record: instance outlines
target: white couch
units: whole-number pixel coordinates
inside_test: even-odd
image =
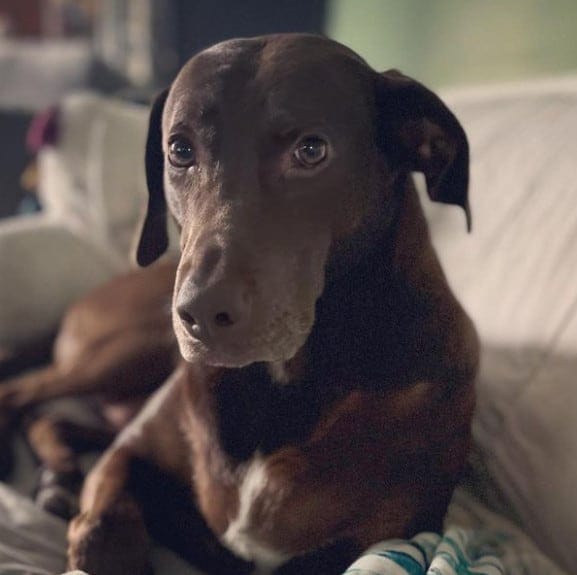
[[[59,137],[56,145],[44,147],[39,154],[39,193],[44,209],[42,213],[0,221],[0,348],[17,346],[47,334],[56,328],[65,309],[76,298],[130,266],[133,237],[145,204],[146,190],[144,167],[144,148],[148,112],[146,107],[105,98],[92,93],[79,93],[68,97],[60,104],[58,127]]]
[[[466,127],[472,150],[471,198],[473,215],[473,232],[469,237],[462,233],[463,223],[459,214],[429,206],[435,241],[453,288],[473,318],[481,334],[483,349],[474,435],[492,484],[483,492],[488,503],[520,524],[536,543],[570,573],[576,572],[577,556],[577,77],[448,94],[447,100]]]

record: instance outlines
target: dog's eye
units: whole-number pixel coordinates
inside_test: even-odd
[[[317,136],[308,136],[299,141],[294,151],[294,156],[298,163],[307,168],[315,167],[324,161],[327,156],[327,142],[323,139]]]
[[[182,137],[176,137],[169,143],[168,158],[170,163],[175,167],[184,168],[193,165],[195,161],[194,149],[190,141]]]

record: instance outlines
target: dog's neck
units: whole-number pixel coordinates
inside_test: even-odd
[[[329,385],[324,390],[311,381],[292,382],[288,385],[279,384],[272,378],[267,364],[257,363],[241,369],[230,369],[212,370],[208,373],[189,365],[189,373],[187,390],[196,419],[200,418],[222,450],[232,461],[241,462],[247,460],[256,452],[266,455],[284,445],[298,443],[306,438],[325,406],[330,405],[337,397]]]

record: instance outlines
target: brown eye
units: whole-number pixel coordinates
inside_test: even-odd
[[[189,167],[195,163],[195,156],[193,147],[191,143],[188,139],[181,137],[175,137],[169,144],[168,158],[170,163],[174,166],[180,168],[184,168]]]
[[[308,168],[315,167],[325,160],[327,156],[327,150],[328,146],[325,140],[316,136],[308,136],[299,141],[294,151],[294,157],[303,167]]]

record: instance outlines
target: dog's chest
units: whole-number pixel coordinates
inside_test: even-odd
[[[236,554],[258,565],[264,573],[294,556],[306,553],[338,540],[355,536],[362,527],[363,505],[369,501],[373,507],[382,497],[387,469],[382,464],[383,456],[378,446],[386,446],[387,420],[384,416],[389,402],[361,393],[351,393],[320,417],[305,441],[287,444],[268,453],[256,452],[240,463],[232,464],[221,443],[205,433],[206,440],[200,446],[198,431],[190,438],[196,442],[195,457],[195,484],[200,506],[206,519],[223,543]]]
[[[222,543],[236,555],[255,564],[257,573],[269,573],[295,556],[305,554],[323,546],[339,535],[336,528],[340,514],[339,505],[327,499],[326,494],[319,493],[319,488],[304,470],[310,465],[299,451],[291,448],[270,458],[257,454],[243,465],[242,471],[238,472],[234,499],[229,498],[228,509],[221,508],[215,511],[220,515],[221,529],[217,532]],[[213,479],[206,493],[210,501],[205,500],[205,515],[210,522],[212,508],[209,502],[227,493],[227,488]],[[318,494],[318,502],[314,501]]]
[[[271,475],[270,456],[296,437],[310,423],[299,416],[294,402],[286,401],[273,393],[271,387],[254,367],[249,374],[253,376],[240,382],[226,374],[208,394],[197,387],[191,392],[189,418],[185,427],[194,456],[194,471],[193,482],[200,508],[207,522],[225,546],[241,557],[255,563],[265,572],[284,562],[290,555],[274,541],[274,534],[282,532],[282,522],[276,512],[285,502],[286,494],[275,479],[286,475],[279,465]]]
[[[307,508],[307,501],[313,500],[318,487],[307,473],[314,465],[314,457],[310,460],[301,447],[286,445],[269,453],[255,452],[240,463],[232,461],[225,447],[213,438],[206,428],[201,425],[190,437],[195,447],[195,465],[194,482],[199,504],[205,518],[222,543],[237,555],[255,564],[263,574],[274,569],[295,555],[308,551],[324,543],[326,536],[333,531],[330,518],[334,509],[327,505],[316,513],[317,526],[313,524],[302,510]]]
[[[271,478],[265,462],[261,456],[255,455],[251,461],[247,464],[237,488],[237,506],[235,516],[230,520],[226,529],[221,538],[222,542],[231,550],[238,555],[256,564],[259,572],[267,573],[280,565],[290,558],[291,553],[280,549],[271,538],[271,529],[282,530],[282,526],[275,520],[278,510],[284,503],[285,495],[281,489],[275,489],[271,482]]]
[[[188,436],[193,448],[194,483],[200,508],[211,528],[231,551],[265,569],[272,569],[294,556],[301,555],[339,541],[353,541],[363,547],[381,539],[402,534],[412,520],[427,483],[430,451],[427,447],[438,429],[427,415],[435,384],[424,382],[390,391],[351,391],[327,403],[302,396],[281,401],[262,398],[263,386],[259,384],[249,396],[241,381],[232,381],[219,395],[215,392],[191,395]],[[294,417],[312,410],[316,414],[301,421],[302,426],[295,426]],[[391,493],[386,486],[397,485]]]

